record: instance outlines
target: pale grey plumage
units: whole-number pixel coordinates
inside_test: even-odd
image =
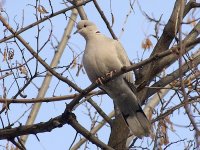
[[[83,20],[78,23],[77,27],[77,31],[84,37],[86,41],[86,45],[83,57],[83,64],[87,74],[90,80],[94,82],[99,78],[110,72],[115,70],[118,71],[124,66],[129,66],[130,62],[126,53],[120,42],[107,37],[100,33],[97,28],[95,24],[87,20]],[[118,106],[127,123],[133,134],[139,137],[148,136],[150,129],[150,124],[144,113],[141,108],[136,96],[135,95],[132,87],[134,87],[134,83],[132,75],[132,72],[128,72],[103,85],[99,86],[104,90],[105,90]]]

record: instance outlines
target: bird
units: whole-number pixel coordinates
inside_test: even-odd
[[[82,60],[85,70],[91,82],[95,82],[100,81],[107,75],[113,74],[111,73],[120,71],[122,67],[131,65],[130,61],[121,43],[117,40],[108,37],[101,33],[98,29],[96,25],[92,22],[88,20],[82,20],[77,23],[77,31],[74,33],[78,33],[84,37],[86,44]],[[123,74],[104,84],[100,84],[100,88],[105,91],[118,107],[127,125],[132,133],[133,134],[138,137],[141,138],[145,136],[149,136],[151,126],[150,122],[147,118],[142,109],[135,93],[134,87],[135,87],[134,83],[133,72],[128,72]]]

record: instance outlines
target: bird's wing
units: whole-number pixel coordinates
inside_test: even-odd
[[[116,52],[118,56],[118,58],[120,61],[123,67],[124,66],[130,66],[130,61],[123,47],[119,41],[115,40]],[[132,90],[136,87],[132,87],[134,86],[133,73],[131,70],[129,73],[128,71],[125,75],[124,73],[124,79],[128,85],[129,85]]]

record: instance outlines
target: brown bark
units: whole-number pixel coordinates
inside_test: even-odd
[[[111,128],[111,132],[108,144],[110,146],[116,150],[125,150],[126,148],[126,141],[128,137],[129,131],[129,130],[122,116],[123,115],[117,115],[113,121]]]

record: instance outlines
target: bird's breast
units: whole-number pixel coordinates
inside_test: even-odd
[[[94,81],[98,78],[103,76],[107,73],[114,70],[118,70],[117,71],[122,67],[118,59],[117,55],[116,50],[112,43],[100,41],[96,42],[91,42],[87,43],[83,57],[83,64],[88,75],[90,79],[90,80]],[[97,43],[99,44],[94,44]],[[100,44],[101,43],[103,44]]]

